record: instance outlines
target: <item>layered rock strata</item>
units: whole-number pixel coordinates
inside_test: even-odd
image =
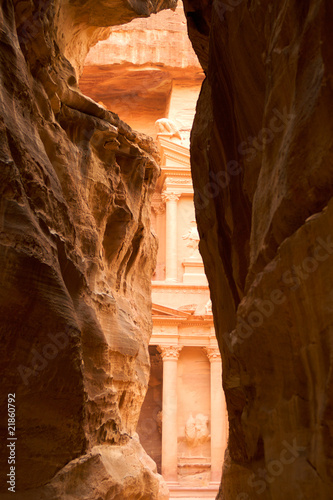
[[[173,6],[173,1],[139,2],[70,2],[50,1],[3,1],[0,12],[0,63],[1,85],[0,96],[1,158],[0,261],[1,371],[3,386],[1,393],[2,435],[13,439],[15,492],[20,499],[162,499],[168,496],[163,482],[138,441],[135,430],[149,375],[148,344],[151,332],[150,282],[155,263],[156,241],[150,230],[150,201],[159,172],[157,151],[150,137],[135,132],[116,115],[80,93],[77,83],[80,68],[90,46],[109,32],[106,27]],[[5,483],[10,470],[8,459],[10,451],[4,444],[1,455],[2,487],[0,498],[12,495]],[[14,430],[7,430],[7,394],[13,394],[10,398],[11,419],[15,412],[16,426]]]
[[[85,65],[79,82],[81,90],[96,101],[101,102],[114,111],[134,128],[156,138],[155,122],[161,118],[171,118],[179,129],[189,135],[193,120],[195,103],[203,78],[202,70],[187,34],[186,20],[182,3],[179,2],[175,11],[165,10],[147,19],[135,19],[127,24],[113,27],[108,38],[99,42],[89,52],[85,60]]]
[[[211,2],[184,0],[189,35],[207,76],[202,89],[192,134],[191,154],[197,220],[201,239],[200,246],[211,289],[215,324],[223,361],[223,384],[228,405],[230,437],[219,498],[242,500],[259,498],[263,500],[330,498],[332,489],[332,404],[332,352],[333,296],[332,292],[333,216],[333,155],[332,78],[333,56],[331,38],[333,11],[331,3],[323,0],[310,0],[306,2],[233,1],[229,0]]]

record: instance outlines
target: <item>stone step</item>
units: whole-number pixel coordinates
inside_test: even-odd
[[[205,487],[196,488],[192,487],[180,486],[168,485],[170,493],[170,500],[183,498],[181,499],[186,500],[198,500],[203,498],[211,500],[215,500],[216,496],[218,492],[218,485],[212,485]]]

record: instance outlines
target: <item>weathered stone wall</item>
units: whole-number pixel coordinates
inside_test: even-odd
[[[84,499],[165,498],[164,484],[155,472],[155,466],[143,450],[136,437],[135,430],[149,375],[148,344],[151,332],[150,282],[155,263],[156,241],[150,230],[150,200],[159,171],[157,152],[151,139],[133,131],[115,115],[81,94],[77,84],[77,76],[90,45],[109,32],[105,27],[174,5],[172,1],[146,2],[107,2],[13,1],[5,0],[0,9],[0,122],[1,132],[0,163],[0,231],[1,402],[1,434],[7,438],[7,393],[15,393],[16,419],[16,496],[21,499]],[[1,452],[1,499],[13,494],[7,490],[9,449],[4,445]]]
[[[86,57],[83,71],[79,83],[82,92],[114,111],[133,128],[156,138],[155,122],[161,118],[169,118],[175,121],[178,128],[189,134],[193,121],[195,105],[203,78],[202,70],[188,36],[185,16],[182,4],[179,0],[176,10],[165,10],[148,18],[135,19],[130,23],[112,28],[109,37],[93,46]]]
[[[216,328],[223,360],[223,383],[227,400],[230,425],[229,447],[219,498],[237,500],[257,499],[330,499],[332,490],[332,352],[333,296],[332,292],[333,216],[333,146],[332,83],[333,51],[331,40],[333,9],[331,2],[322,0],[294,1],[208,1],[184,0],[190,38],[207,75],[199,100],[192,135],[191,155],[197,219],[201,238],[200,246],[210,284]]]
[[[145,19],[134,19],[131,23],[113,27],[108,38],[99,42],[90,51],[85,61],[86,66],[128,63],[136,65],[153,64],[175,68],[200,68],[198,60],[187,34],[187,29],[182,2],[180,0],[175,11],[167,10]]]

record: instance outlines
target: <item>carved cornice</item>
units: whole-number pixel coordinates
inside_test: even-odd
[[[181,349],[182,351],[182,346],[178,346],[174,345],[163,346],[159,345],[157,349],[161,354],[163,360],[168,359],[178,360]]]
[[[162,175],[165,179],[173,178],[174,177],[178,178],[189,179],[192,184],[191,171],[183,170],[178,169],[172,166],[167,166],[163,168]]]
[[[178,201],[181,195],[173,192],[163,192],[162,194],[162,198],[164,202],[174,201]]]
[[[152,280],[152,286],[153,290],[158,290],[158,292],[182,293],[191,294],[195,293],[196,294],[204,293],[208,293],[209,289],[208,285],[195,285],[178,282],[179,283],[170,283],[163,281]]]
[[[185,184],[192,185],[192,181],[190,177],[184,176],[180,177],[166,177],[165,182],[165,184]]]
[[[190,170],[190,163],[189,156],[187,157],[182,156],[184,155],[180,155],[175,152],[170,152],[170,150],[164,150],[163,153],[163,155],[166,161],[168,160],[172,160],[182,165],[183,166],[187,167],[188,170]],[[162,170],[164,166],[169,166],[167,165],[163,165],[162,168]]]
[[[219,350],[218,347],[213,347],[215,346],[210,347],[204,347],[203,349],[207,356],[210,362],[216,361],[220,361],[221,359],[221,355]]]
[[[184,318],[173,319],[169,319],[162,317],[155,317],[154,315],[153,320],[153,324],[156,325],[160,325],[167,326],[171,325],[178,326],[184,326],[188,327],[189,326],[213,326],[213,319],[197,319],[191,320]]]
[[[190,155],[189,148],[186,146],[177,143],[170,140],[169,138],[160,136],[158,138],[158,142],[161,148],[163,153],[170,155],[174,155],[177,159],[184,159],[183,162],[186,158],[189,164]]]

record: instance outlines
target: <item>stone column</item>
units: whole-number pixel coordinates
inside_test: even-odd
[[[162,416],[162,474],[165,480],[169,483],[174,483],[178,482],[178,476],[177,465],[178,467],[177,452],[178,439],[177,432],[177,366],[179,354],[182,348],[179,346],[159,346],[158,349],[161,354],[163,361],[163,381]]]
[[[177,251],[177,202],[181,195],[169,192],[164,192],[162,196],[163,199],[166,203],[166,281],[171,282],[177,282],[177,270],[178,268]]]
[[[165,205],[161,198],[160,194],[159,197],[153,197],[152,204],[152,209],[154,213],[156,218],[155,223],[155,229],[158,236],[162,244],[161,238],[162,234],[161,230],[162,218],[165,211]],[[159,251],[157,258],[158,258],[156,268],[156,273],[153,279],[159,281],[165,280],[165,268],[164,259],[162,259]]]
[[[222,387],[222,366],[220,353],[218,347],[206,347],[204,349],[210,361],[211,373],[211,483],[220,483],[222,474],[222,468],[227,441],[228,424],[225,399],[224,393]]]

